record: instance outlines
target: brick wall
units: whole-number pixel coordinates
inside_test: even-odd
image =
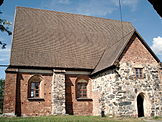
[[[31,76],[34,76],[31,74],[21,74],[20,77],[21,77],[20,82],[20,93],[21,99],[20,97],[21,107],[21,114],[24,115],[30,115],[35,116],[40,115],[38,116],[43,115],[47,115],[51,114],[51,86],[52,76],[48,75],[43,75],[42,77],[44,84],[44,100],[28,100],[28,95],[27,97],[28,93],[27,94],[28,90],[28,80],[29,80]]]
[[[44,95],[43,99],[39,100],[29,100],[28,97],[28,83],[29,79],[35,74],[21,74],[20,72],[18,76],[16,73],[14,74],[7,73],[6,76],[5,88],[4,107],[4,113],[10,113],[11,116],[11,113],[18,115],[27,116],[33,116],[50,115],[51,113],[51,86],[52,76],[48,75],[41,75],[43,84],[44,89],[43,93]],[[16,86],[16,82],[17,80],[17,84]],[[17,91],[17,95],[16,93]]]
[[[72,75],[66,75],[66,110],[67,114],[82,115],[92,115],[93,105],[93,104],[92,100],[88,99],[90,100],[77,100],[76,91],[77,85],[76,87],[77,83],[77,79],[84,79],[88,81],[87,92],[87,97],[90,98],[91,98],[92,94],[91,90],[92,88],[91,83],[91,79],[90,81],[88,76]]]
[[[125,53],[120,62],[130,62],[140,64],[157,64],[157,62],[154,58],[146,48],[137,37],[136,37],[132,44],[130,45],[128,49]]]
[[[17,74],[15,73],[16,74],[10,73],[6,73],[5,87],[4,96],[3,112],[4,114],[9,115],[15,115],[15,111],[16,99],[15,100],[16,96],[16,82]]]

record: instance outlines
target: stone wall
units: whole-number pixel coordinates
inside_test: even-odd
[[[54,70],[53,74],[52,85],[52,90],[51,88],[52,94],[52,114],[65,114],[65,71],[63,70]]]
[[[158,73],[159,68],[158,70],[157,66],[146,65],[142,65],[144,69],[144,78],[142,79],[136,79],[134,73],[134,69],[133,71],[134,65],[132,64],[126,63],[122,63],[119,69],[109,70],[102,73],[93,78],[93,90],[92,90],[94,94],[98,93],[99,94],[97,98],[93,98],[95,99],[93,100],[98,102],[94,103],[94,106],[95,107],[99,107],[94,109],[99,110],[94,112],[94,115],[100,115],[103,110],[106,115],[113,116],[138,116],[137,107],[137,97],[140,93],[144,94],[144,112],[145,116],[160,116],[162,113],[162,105],[161,96],[159,93],[160,89],[161,91],[160,85],[160,81]],[[95,106],[96,104],[100,104],[97,106]]]
[[[118,94],[120,94],[121,90],[120,92],[118,85],[120,84],[120,81],[115,81],[118,79],[118,75],[116,75],[115,70],[108,70],[108,71],[101,73],[94,77],[92,77],[92,83],[93,101],[93,109],[94,107],[93,114],[96,115],[101,115],[102,111],[105,115],[111,115],[109,116],[116,115],[118,112],[118,105],[119,103],[117,102]]]
[[[92,88],[93,96],[93,114],[96,115],[101,115],[101,113],[103,113],[110,116],[138,116],[137,103],[137,97],[140,93],[141,94],[143,95],[144,103],[143,102],[144,108],[144,115],[147,116],[158,116],[162,115],[162,97],[160,93],[161,89],[161,85],[159,73],[159,64],[147,49],[138,38],[135,38],[135,39],[132,43],[127,46],[127,50],[123,53],[122,57],[119,63],[119,68],[111,69],[110,69],[92,77],[93,89]],[[140,68],[138,67],[143,68],[143,78],[138,80],[135,76],[135,69],[133,68]]]
[[[162,69],[161,67],[159,74],[160,72],[159,76],[160,74],[161,83],[162,85]]]

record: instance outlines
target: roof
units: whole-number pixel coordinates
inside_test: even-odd
[[[103,55],[100,60],[98,64],[92,73],[93,74],[105,69],[113,65],[114,65],[115,61],[119,59],[117,58],[121,55],[119,54],[124,50],[122,49],[126,47],[125,46],[133,35],[134,33],[134,31],[132,31],[126,35],[115,43],[109,47],[109,44],[108,46],[105,50],[105,53],[104,51]]]
[[[68,13],[45,10],[29,8],[21,7],[17,7],[16,10],[13,37],[12,48],[11,52],[10,65],[13,66],[41,67],[58,68],[65,68],[92,69],[95,73],[108,67],[112,65],[125,45],[130,39],[132,35],[135,31],[134,27],[128,22],[120,22],[120,21],[101,18],[89,16],[73,14]],[[123,33],[122,30],[122,25],[123,27]]]

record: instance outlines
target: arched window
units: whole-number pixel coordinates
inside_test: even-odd
[[[28,91],[28,98],[42,98],[43,96],[43,85],[42,81],[43,83],[41,76],[37,75],[32,76],[29,80]]]
[[[87,98],[87,86],[88,82],[86,80],[82,79],[80,79],[79,81],[78,79],[77,86],[77,98]]]

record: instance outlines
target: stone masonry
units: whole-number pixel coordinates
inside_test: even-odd
[[[138,38],[136,38],[123,56],[119,63],[119,67],[105,71],[97,75],[92,77],[93,85],[92,91],[94,95],[93,100],[94,102],[93,106],[95,107],[94,115],[100,115],[103,111],[105,115],[114,116],[131,116],[135,117],[138,116],[137,103],[137,96],[142,93],[144,101],[143,105],[144,111],[144,116],[161,116],[162,114],[162,98],[160,92],[162,90],[161,85],[159,73],[159,69],[160,67],[159,65],[148,51],[140,41]],[[143,70],[143,78],[138,80],[135,76],[135,68],[142,68]],[[97,94],[98,94],[98,96],[94,96]]]
[[[121,64],[119,69],[109,70],[96,76],[93,81],[93,92],[94,92],[98,91],[100,93],[99,98],[98,97],[99,101],[98,115],[103,111],[104,111],[106,115],[113,116],[137,116],[137,96],[141,93],[145,94],[144,95],[144,110],[145,116],[159,116],[162,114],[161,112],[162,106],[161,102],[159,98],[161,97],[159,93],[160,89],[160,81],[158,75],[158,68],[155,66],[147,65],[143,65],[145,71],[144,72],[144,79],[136,79],[134,75],[133,66],[133,65],[128,63],[124,63],[122,64]]]
[[[65,114],[65,71],[63,70],[54,70],[53,74],[52,87],[52,114],[56,115],[57,114]]]

